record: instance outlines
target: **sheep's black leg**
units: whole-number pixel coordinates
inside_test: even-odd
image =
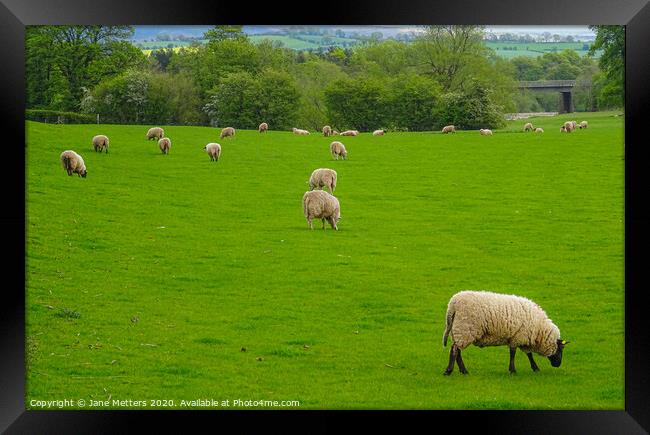
[[[533,356],[531,352],[528,352],[527,355],[530,362],[531,368],[532,370],[536,372],[539,371],[539,368],[533,358]]]
[[[509,369],[510,373],[516,373],[515,364],[515,360],[516,348],[510,348],[510,358]]]
[[[454,366],[456,359],[458,350],[456,345],[454,344],[453,344],[450,350],[449,363],[447,368],[444,373],[444,375],[450,375],[453,371]]]
[[[458,349],[457,354],[456,361],[459,367],[460,372],[463,374],[468,374],[468,372],[466,368],[465,367],[463,360],[462,361],[461,351],[462,350]]]

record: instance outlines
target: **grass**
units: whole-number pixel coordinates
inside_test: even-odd
[[[392,133],[376,138],[367,133],[342,139],[348,148],[349,161],[333,161],[328,152],[329,139],[317,134],[303,137],[281,132],[238,131],[234,139],[219,140],[217,128],[164,126],[173,143],[169,156],[162,155],[154,142],[144,140],[148,126],[98,125],[54,125],[26,122],[26,335],[28,362],[26,401],[70,398],[133,400],[167,399],[179,408],[181,400],[299,400],[302,409],[624,409],[623,118],[599,112],[514,121],[488,138],[470,130],[451,135],[424,133]],[[470,375],[443,377],[449,350],[441,345],[447,301],[459,289],[486,289],[530,297],[543,307],[569,341],[560,369],[538,356],[539,373],[531,372],[525,355],[517,353],[518,375],[508,375],[508,348],[468,348],[463,354]],[[340,174],[336,193],[343,211],[338,231],[308,230],[300,202],[313,168],[332,167]],[[58,158],[64,149],[75,149],[86,159],[88,178],[67,177]],[[211,163],[201,147],[215,139],[223,145],[222,160]],[[561,122],[588,119],[590,128],[569,134],[558,133]],[[92,152],[91,137],[99,133],[110,136],[109,154]],[[547,130],[542,136],[519,131],[527,120]]]
[[[487,47],[494,49],[497,55],[508,59],[513,57],[520,56],[537,57],[545,53],[556,52],[560,52],[567,49],[575,50],[581,56],[586,56],[589,50],[583,47],[591,45],[591,43],[579,42],[548,42],[544,43],[508,42],[501,42],[485,41]],[[603,50],[597,50],[594,54],[594,58],[599,58]]]

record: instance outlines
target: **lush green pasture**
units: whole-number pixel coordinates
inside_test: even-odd
[[[588,54],[588,47],[591,43],[581,42],[552,42],[542,43],[510,42],[499,42],[485,41],[487,47],[494,49],[499,56],[507,58],[522,56],[536,57],[546,53],[555,52],[559,52],[563,50],[569,49],[577,51],[579,55],[584,56]],[[602,50],[597,50],[594,55],[596,58],[600,57]]]
[[[349,161],[333,161],[327,149],[331,139],[314,133],[306,138],[285,132],[238,131],[234,139],[220,140],[215,128],[164,126],[173,144],[167,157],[144,135],[149,126],[26,124],[26,232],[27,408],[32,400],[78,399],[123,400],[172,399],[178,408],[181,400],[300,400],[300,409],[624,409],[624,395],[623,118],[607,113],[531,119],[547,131],[542,136],[519,131],[527,120],[516,121],[487,138],[472,130],[449,135],[437,133],[391,133],[377,138],[368,133],[341,139],[348,149]],[[447,300],[460,289],[484,289],[526,296],[541,304],[569,342],[560,369],[537,355],[540,372],[531,372],[525,355],[517,353],[517,375],[508,374],[508,348],[468,348],[463,356],[470,375],[443,376],[450,348],[441,346]],[[300,204],[311,170],[321,167],[337,169],[342,218],[338,230],[309,230]],[[67,177],[58,158],[65,149],[74,149],[86,159],[88,178]],[[110,153],[97,155],[91,148],[91,137],[99,132],[110,136]],[[560,135],[559,126],[566,120],[590,120],[589,129]],[[201,147],[215,140],[223,145],[222,160],[212,163]]]

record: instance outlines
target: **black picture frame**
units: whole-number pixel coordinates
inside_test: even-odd
[[[645,317],[648,306],[644,301],[648,280],[645,274],[650,216],[645,207],[649,173],[647,119],[650,96],[650,5],[647,0],[633,0],[613,2],[580,0],[539,2],[530,0],[514,1],[457,0],[453,2],[411,1],[370,1],[311,3],[300,9],[294,4],[185,0],[181,2],[165,0],[128,1],[124,0],[0,0],[0,51],[2,55],[0,113],[3,126],[2,152],[13,153],[11,165],[5,163],[0,174],[3,183],[0,220],[3,225],[4,259],[0,263],[5,277],[0,308],[0,432],[15,433],[121,433],[135,431],[134,427],[156,427],[161,432],[188,432],[194,427],[213,432],[231,424],[237,432],[268,430],[312,432],[326,429],[330,432],[344,425],[351,429],[377,427],[407,431],[421,423],[426,428],[442,430],[448,422],[460,429],[474,429],[489,433],[588,433],[645,434],[650,430],[650,377],[648,368],[649,330]],[[578,411],[178,411],[25,411],[25,386],[25,190],[25,142],[25,59],[24,40],[25,26],[37,24],[312,24],[316,25],[413,24],[558,25],[618,24],[626,26],[625,181],[625,410],[597,411],[587,409]],[[17,185],[23,180],[23,191]]]

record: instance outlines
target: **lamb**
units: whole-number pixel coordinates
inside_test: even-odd
[[[385,134],[385,130],[376,130],[373,132],[373,136],[384,136]]]
[[[442,128],[442,132],[443,134],[454,133],[456,132],[455,127],[454,125],[448,125]]]
[[[233,137],[235,134],[235,129],[231,127],[225,127],[227,128],[223,128],[221,132],[220,137],[222,139],[226,137]]]
[[[533,358],[532,352],[548,357],[553,367],[559,367],[562,360],[562,351],[567,342],[561,339],[559,330],[538,304],[524,297],[502,294],[486,291],[460,291],[450,298],[446,315],[446,326],[443,337],[443,345],[446,346],[448,337],[451,333],[453,342],[450,352],[449,363],[444,375],[451,375],[456,361],[462,374],[468,374],[461,356],[461,350],[473,344],[479,347],[506,345],[510,347],[510,373],[516,373],[514,359],[517,347],[526,353],[533,371],[538,371],[539,369]]]
[[[325,125],[322,129],[322,132],[325,137],[328,137],[332,135],[332,130],[330,126],[329,125]]]
[[[97,135],[93,137],[92,142],[95,151],[97,151],[101,152],[104,148],[106,151],[106,153],[108,153],[109,141],[108,137],[104,135]]]
[[[293,133],[297,135],[309,135],[310,133],[310,132],[306,130],[300,129],[293,127],[295,128],[292,128]]]
[[[534,132],[537,133],[544,133],[544,132],[543,128],[537,127],[539,128],[535,128]]]
[[[313,230],[312,220],[315,218],[321,218],[323,225],[322,229],[325,229],[325,219],[329,222],[333,230],[338,230],[337,223],[341,218],[340,213],[340,205],[337,198],[323,190],[315,190],[313,191],[307,191],[303,196],[303,207],[304,215],[308,222],[309,228]]]
[[[310,177],[309,182],[310,190],[314,190],[316,188],[322,188],[327,187],[332,194],[336,187],[337,181],[337,173],[335,170],[327,168],[320,168],[313,171]]]
[[[341,136],[357,136],[359,133],[359,131],[355,130],[347,130],[340,133]]]
[[[155,128],[150,128],[147,133],[147,140],[149,140],[153,139],[158,140],[164,137],[164,131],[162,128],[158,127],[153,127]]]
[[[337,160],[340,155],[345,161],[347,158],[347,152],[345,147],[342,143],[337,141],[333,141],[330,145],[330,150],[332,157]]]
[[[204,147],[204,151],[206,151],[209,156],[211,161],[218,161],[221,153],[221,148],[220,144],[216,143],[209,143]]]
[[[491,135],[494,133],[489,129],[480,129],[480,134],[483,135],[488,136],[486,135]]]
[[[165,137],[161,138],[158,142],[159,147],[162,152],[162,153],[167,155],[171,146],[171,141],[169,138]]]
[[[73,173],[77,173],[81,178],[86,178],[87,174],[86,166],[82,157],[74,151],[70,150],[66,150],[60,154],[60,160],[64,168],[70,177]]]
[[[533,124],[529,122],[525,124],[523,130],[525,132],[529,131],[533,131],[534,129]]]
[[[264,133],[268,131],[268,124],[265,122],[264,122],[260,124],[258,128],[259,133]]]
[[[582,121],[581,123],[580,121],[579,128],[582,129],[586,129],[588,126],[588,122],[586,121]]]

